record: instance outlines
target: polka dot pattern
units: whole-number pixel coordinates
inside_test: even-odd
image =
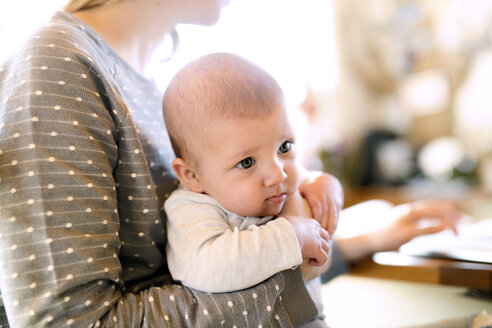
[[[167,285],[170,276],[163,274],[160,281],[155,276],[166,264],[163,201],[178,185],[170,167],[172,152],[161,114],[161,93],[152,83],[136,73],[125,63],[87,26],[69,14],[60,12],[5,64],[0,64],[0,177],[0,219],[2,226],[0,241],[0,289],[11,326],[32,326],[45,323],[55,326],[76,327],[100,326],[103,315],[115,326],[127,327],[144,320],[150,327],[185,326],[185,318],[189,318],[190,325],[227,326],[258,326],[258,319],[286,328],[298,321],[287,314],[296,312],[278,300],[284,286],[297,282],[302,287],[302,277],[298,271],[279,274],[267,282],[253,288],[258,298],[253,300],[251,291],[213,295],[188,290],[178,285]],[[293,305],[309,304],[307,291],[300,289]],[[258,318],[241,316],[244,309],[261,313]],[[150,288],[148,278],[152,275],[154,287]]]

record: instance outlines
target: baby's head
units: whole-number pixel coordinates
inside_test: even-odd
[[[176,74],[165,93],[163,101],[164,117],[177,158],[173,162],[173,168],[182,183],[192,191],[206,193],[215,198],[228,210],[245,216],[260,216],[277,214],[284,202],[286,197],[297,189],[297,174],[295,161],[294,140],[294,132],[289,120],[285,106],[283,92],[273,77],[258,66],[236,55],[221,53],[203,56],[189,64]]]
[[[179,71],[171,81],[165,93],[163,101],[164,117],[176,156],[191,162],[195,161],[198,154],[203,150],[198,146],[199,142],[208,137],[207,128],[220,120],[251,118],[259,119],[274,110],[283,106],[283,92],[275,80],[271,76],[258,66],[236,55],[225,53],[214,53],[200,58],[192,62]]]

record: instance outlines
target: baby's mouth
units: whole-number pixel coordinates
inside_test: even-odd
[[[273,204],[279,204],[284,203],[287,197],[286,193],[281,193],[276,195],[275,195],[266,199],[267,202]]]

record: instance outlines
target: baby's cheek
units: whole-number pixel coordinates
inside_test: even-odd
[[[287,176],[285,183],[286,186],[293,191],[293,190],[298,189],[298,188],[300,184],[300,171],[297,165],[292,165],[285,169]]]
[[[254,197],[256,196],[251,194],[247,194],[242,197],[239,197],[237,201],[230,207],[232,208],[226,208],[230,211],[243,216],[252,216],[250,217],[265,216],[263,207],[264,199],[258,199]]]

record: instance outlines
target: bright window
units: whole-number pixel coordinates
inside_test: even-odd
[[[168,63],[156,65],[152,73],[159,85],[164,88],[172,74],[189,61],[202,55],[213,52],[231,52],[252,60],[272,74],[282,86],[289,99],[298,104],[303,100],[307,86],[317,90],[332,90],[338,78],[334,35],[333,0],[232,0],[223,11],[221,19],[218,24],[212,27],[205,27],[186,25],[178,27],[181,43],[173,59]]]
[[[211,52],[232,52],[250,59],[266,69],[279,81],[289,98],[296,102],[302,101],[308,86],[316,90],[332,90],[338,78],[334,37],[333,0],[231,0],[230,4],[225,8],[218,24],[212,27],[184,25],[178,27],[181,43],[173,59],[169,62],[152,66],[151,73],[161,88],[165,88],[172,74],[192,59]],[[0,2],[0,39],[2,43],[0,50],[0,61],[15,49],[27,33],[49,17],[54,10],[62,7],[66,0],[17,0]]]

